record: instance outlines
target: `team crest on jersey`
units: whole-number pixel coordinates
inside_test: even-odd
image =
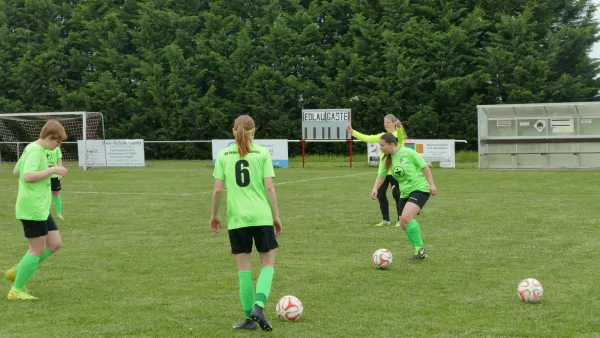
[[[404,171],[402,167],[403,166],[395,166],[392,171],[395,176],[403,177],[404,175]]]
[[[46,156],[47,160],[50,160],[52,156],[52,154],[48,152],[46,152]]]

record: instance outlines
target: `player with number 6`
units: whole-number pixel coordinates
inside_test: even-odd
[[[263,310],[271,289],[274,270],[275,250],[278,246],[276,238],[282,230],[273,179],[275,176],[269,149],[252,143],[256,131],[254,120],[248,115],[241,115],[235,120],[233,131],[236,143],[218,152],[213,175],[215,179],[210,225],[212,231],[218,234],[221,227],[221,222],[218,216],[218,207],[224,184],[227,188],[227,219],[228,231],[232,252],[237,262],[240,287],[240,297],[246,320],[233,325],[233,329],[256,330],[258,325],[265,331],[272,331],[272,326],[265,317]],[[252,251],[253,241],[259,254],[262,268],[257,282],[255,295],[252,279],[252,267],[250,254]]]

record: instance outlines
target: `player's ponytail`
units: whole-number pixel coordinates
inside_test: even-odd
[[[249,115],[241,115],[235,120],[234,125],[234,134],[237,147],[240,158],[244,158],[249,152],[251,148],[252,138],[255,126],[254,121]]]
[[[386,165],[386,169],[389,170],[391,166],[392,161],[391,156],[392,155],[386,154],[384,156],[386,160],[385,165]]]
[[[385,133],[379,138],[387,143],[397,145],[398,143],[398,138],[397,138],[391,133]],[[385,154],[384,157],[386,161],[386,169],[389,170],[391,166],[392,162],[391,154]]]

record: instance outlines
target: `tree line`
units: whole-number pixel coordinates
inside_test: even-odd
[[[28,0],[1,0],[0,9],[0,112],[71,111],[99,111],[104,114],[107,138],[142,138],[148,140],[183,140],[229,138],[234,117],[245,112],[252,115],[259,126],[257,137],[301,139],[301,109],[352,108],[354,129],[368,133],[383,132],[383,116],[391,112],[403,120],[410,137],[467,139],[471,149],[476,149],[477,131],[476,104],[586,101],[597,99],[599,62],[587,55],[598,38],[598,23],[592,18],[596,9],[590,0],[219,0],[90,0],[86,1]],[[171,157],[190,158],[200,156],[196,147],[171,148]],[[343,152],[347,145],[313,144],[311,150],[321,152]],[[151,156],[170,156],[156,151]]]

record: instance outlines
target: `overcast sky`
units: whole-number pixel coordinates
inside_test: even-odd
[[[600,60],[600,43],[596,43],[593,47],[590,56],[594,58],[599,58]],[[595,17],[597,21],[600,21],[600,9],[599,7],[595,14]],[[596,4],[596,5],[600,5],[600,0],[592,0],[592,2]]]

